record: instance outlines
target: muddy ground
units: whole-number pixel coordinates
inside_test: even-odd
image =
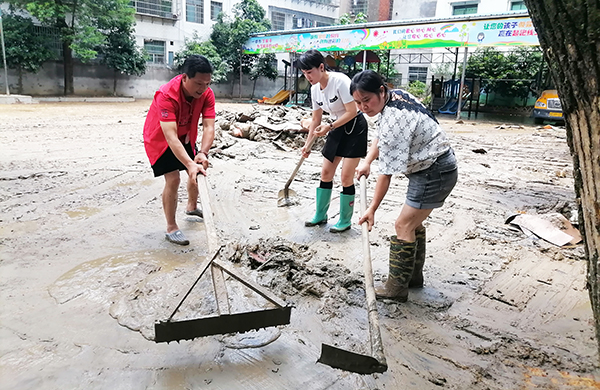
[[[106,104],[79,103],[0,106],[0,389],[16,389],[574,389],[600,388],[597,353],[585,276],[583,247],[558,247],[505,224],[506,217],[519,212],[539,214],[559,212],[572,219],[575,202],[571,161],[564,128],[541,128],[468,120],[439,119],[458,154],[460,181],[444,207],[435,211],[428,220],[428,249],[423,290],[411,290],[408,303],[378,302],[381,329],[389,371],[364,377],[317,363],[322,342],[361,353],[370,353],[363,284],[361,234],[356,211],[352,230],[336,236],[325,227],[305,228],[302,222],[312,214],[322,158],[315,152],[306,160],[291,187],[298,195],[291,207],[277,207],[277,196],[298,161],[302,135],[262,131],[258,140],[235,138],[223,129],[215,142],[208,179],[216,229],[228,263],[293,306],[291,325],[238,335],[214,336],[171,344],[153,342],[153,322],[166,319],[193,282],[199,266],[209,253],[203,220],[184,216],[185,189],[181,188],[178,221],[192,245],[180,248],[165,241],[160,195],[164,181],[153,177],[143,149],[142,128],[149,102]],[[387,275],[388,238],[404,198],[407,179],[395,176],[370,237],[375,283]],[[209,279],[202,278],[175,318],[211,316],[217,310]],[[231,280],[227,282],[233,309],[244,310],[264,307],[268,304]],[[217,103],[222,118],[233,118],[235,112],[253,113],[253,106]],[[337,221],[338,196],[333,197],[329,224]],[[374,188],[374,177],[369,180],[369,196]]]

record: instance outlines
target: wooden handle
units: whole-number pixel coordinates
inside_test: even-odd
[[[383,349],[383,345],[380,331],[373,277],[370,250],[368,231],[368,224],[366,221],[361,224],[362,232],[363,255],[364,257],[363,268],[365,279],[365,287],[369,324],[372,351],[372,355],[381,365],[387,365]],[[361,218],[366,211],[366,204],[367,200],[366,191],[366,178],[363,174],[360,179],[360,202]]]
[[[287,190],[291,184],[295,177],[299,169],[303,162],[304,162],[305,158],[302,156],[291,175],[284,188],[284,190]],[[317,137],[313,136],[313,137],[309,142],[307,145],[307,150],[311,149]]]
[[[210,198],[207,177],[199,173],[197,177],[199,194],[199,198],[202,205],[203,219],[206,231],[208,244],[208,250],[211,254],[219,248],[217,232],[216,231],[212,209],[210,205]]]

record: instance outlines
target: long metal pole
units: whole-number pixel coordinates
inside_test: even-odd
[[[466,45],[465,48],[463,62],[463,66],[462,71],[461,80],[459,88],[458,104],[457,109],[457,120],[461,119],[460,118],[461,112],[462,99],[463,89],[465,78],[466,67],[467,61],[468,48]]]
[[[6,57],[5,46],[3,30],[2,19],[2,11],[0,8],[0,37],[2,49],[3,59],[4,70],[6,87],[6,94],[10,96],[7,68]]]

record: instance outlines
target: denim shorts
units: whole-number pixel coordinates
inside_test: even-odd
[[[445,200],[451,192],[455,185],[458,177],[457,162],[454,152],[451,147],[448,151],[438,157],[436,161],[429,167],[423,170],[407,175],[409,181],[405,204],[417,209],[429,209],[438,208],[442,206]]]

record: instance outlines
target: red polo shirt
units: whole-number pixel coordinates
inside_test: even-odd
[[[144,146],[151,165],[155,164],[158,159],[169,147],[159,122],[177,122],[177,134],[182,143],[190,143],[195,146],[198,134],[198,125],[200,117],[207,118],[215,118],[215,98],[212,89],[208,88],[198,99],[194,99],[190,102],[186,101],[181,83],[182,75],[178,75],[166,84],[162,85],[155,95],[147,115],[143,130]]]

